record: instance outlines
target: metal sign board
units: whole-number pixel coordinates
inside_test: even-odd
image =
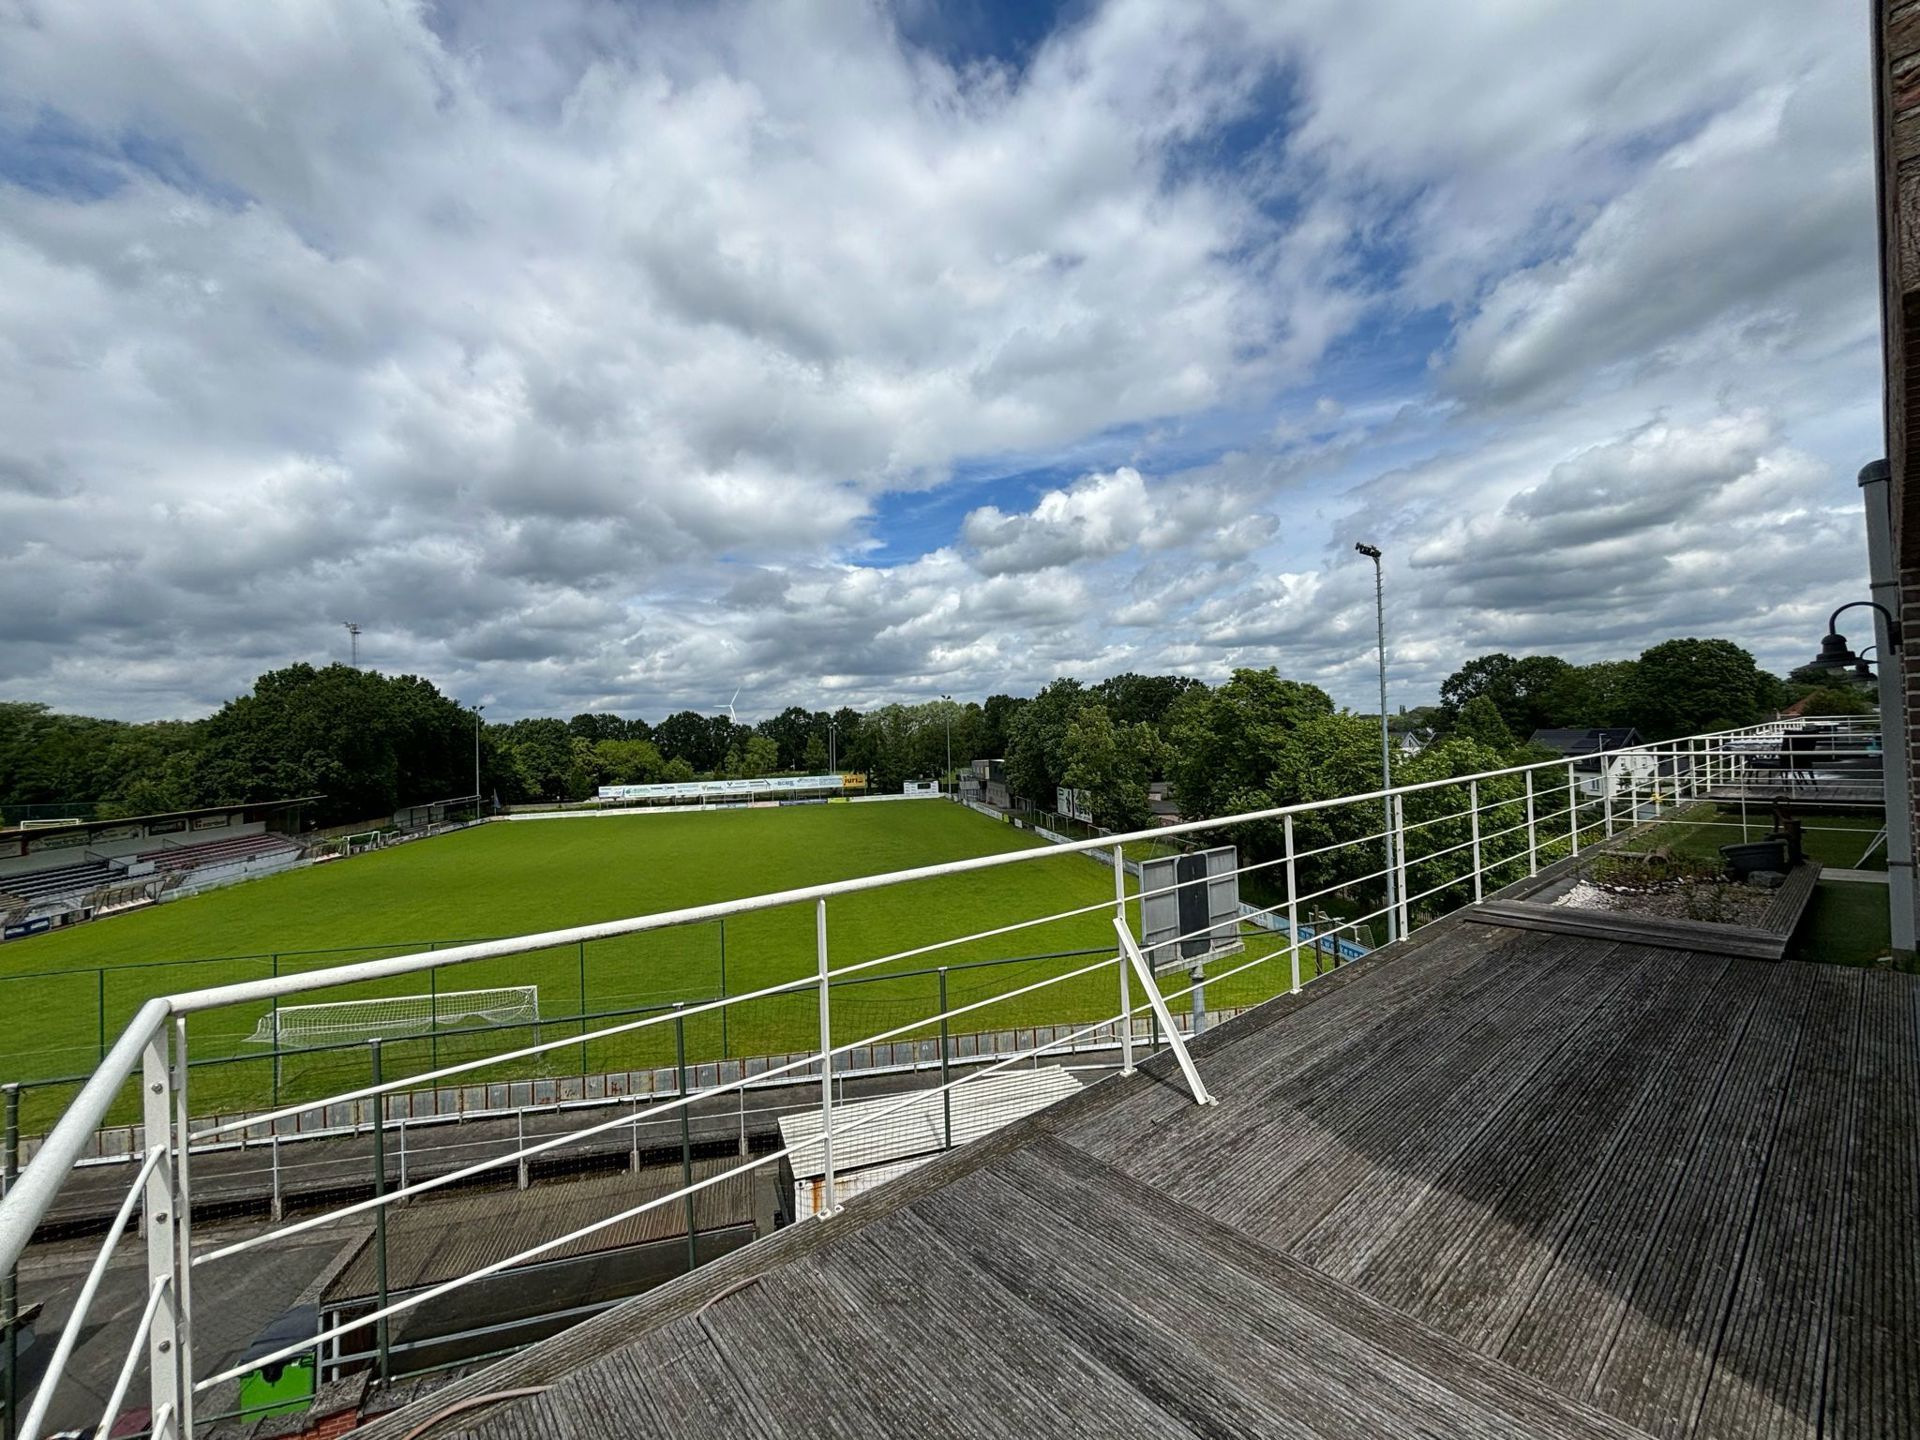
[[[1225,846],[1194,854],[1159,857],[1142,862],[1140,876],[1142,951],[1155,970],[1193,969],[1214,958],[1241,952],[1237,847]]]

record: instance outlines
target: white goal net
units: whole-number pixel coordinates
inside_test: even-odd
[[[351,1040],[427,1034],[451,1026],[476,1023],[507,1024],[539,1022],[538,987],[532,985],[280,1007],[261,1017],[248,1042],[285,1048],[309,1048]]]

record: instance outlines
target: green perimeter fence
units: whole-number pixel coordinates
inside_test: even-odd
[[[539,1022],[447,1024],[382,1040],[387,1078],[405,1077],[578,1033],[758,991],[795,976],[793,968],[769,975],[763,933],[729,964],[728,923],[716,920],[595,940],[300,994],[300,1005],[532,985],[538,987]],[[0,975],[0,1079],[20,1082],[26,1131],[45,1131],[147,998],[473,943],[467,937]],[[922,1020],[898,1038],[936,1038],[940,1024],[930,1016],[1071,972],[1111,953],[1106,915],[1092,912],[1027,931],[1022,955],[993,954],[1019,941],[975,941],[941,956],[909,959],[835,983],[832,1027],[835,1044],[853,1043]],[[818,1045],[818,996],[812,984],[688,1016],[683,1025],[658,1024],[487,1067],[476,1081],[667,1068],[676,1062],[675,1030],[681,1030],[690,1063],[806,1052]],[[364,1038],[315,1047],[252,1040],[273,1006],[264,1002],[204,1011],[191,1022],[194,1114],[235,1114],[315,1099],[364,1083],[370,1061]],[[1420,895],[1415,923],[1471,902],[1461,801],[1408,824],[1409,892]],[[989,1031],[1097,1019],[1114,1012],[1116,977],[1110,967],[954,1019],[952,1029]],[[1301,865],[1301,892],[1320,896],[1300,920],[1337,925],[1378,905],[1377,893],[1327,889],[1333,869],[1360,870],[1339,837],[1327,836],[1335,851]],[[1519,797],[1482,795],[1488,887],[1528,873]],[[1207,1004],[1218,1009],[1257,1003],[1289,988],[1292,967],[1282,960],[1208,984]],[[1262,908],[1284,905],[1280,873],[1268,868],[1242,878],[1242,899]],[[1243,925],[1248,956],[1284,952],[1285,936]],[[1542,828],[1568,825],[1564,793],[1537,799]],[[1572,848],[1565,830],[1536,846],[1539,865],[1563,856]],[[137,1098],[130,1083],[108,1118],[114,1125],[137,1119]],[[1583,800],[1578,825],[1599,828],[1600,807]],[[795,913],[789,921],[810,933],[810,915]],[[1188,981],[1176,971],[1165,988],[1184,989]],[[1306,947],[1302,967],[1313,974],[1316,954]]]
[[[932,1041],[943,1035],[938,1015],[1058,977],[1035,997],[986,1007],[950,1022],[952,1032],[992,1031],[1096,1019],[1113,1011],[1116,980],[1110,964],[1076,977],[1114,954],[1110,947],[1017,956],[846,977],[830,983],[834,1043],[851,1043],[890,1031],[895,1042]],[[497,1060],[473,1078],[480,1083],[673,1068],[682,1058],[688,1063],[808,1054],[818,1045],[818,989],[810,984],[614,1035],[599,1035],[516,1060]],[[543,985],[539,1021],[454,1025],[381,1039],[382,1070],[387,1079],[428,1072],[623,1024],[666,1016],[722,998],[717,923],[710,927],[714,982],[617,1001],[594,989],[593,944],[569,947],[580,982],[556,1013]],[[372,1046],[363,1038],[306,1047],[244,1043],[252,1027],[215,1010],[196,1018],[190,1091],[194,1114],[235,1114],[330,1096],[372,1081]],[[48,1128],[87,1076],[83,1069],[20,1080],[22,1128],[32,1134]],[[1291,967],[1265,964],[1206,985],[1207,1007],[1221,1009],[1253,1005],[1290,987]],[[1278,955],[1287,949],[1283,935],[1245,926],[1245,956]],[[131,1079],[108,1123],[137,1121],[138,1095]],[[1304,973],[1314,976],[1337,963],[1308,945],[1301,950]],[[358,959],[422,948],[398,946],[352,952]],[[1168,991],[1190,984],[1181,971],[1165,977]],[[341,952],[308,952],[313,967]],[[270,974],[292,956],[264,957]],[[681,932],[669,931],[621,939],[665,939]],[[96,984],[98,971],[77,973]]]

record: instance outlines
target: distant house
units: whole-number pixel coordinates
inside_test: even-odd
[[[1420,755],[1433,741],[1436,733],[1430,726],[1402,732],[1399,741],[1399,750],[1402,755],[1410,757]]]
[[[1148,807],[1156,825],[1170,825],[1179,823],[1182,817],[1172,795],[1170,782],[1165,781],[1153,781],[1148,786]]]
[[[1535,730],[1529,742],[1577,760],[1573,767],[1581,792],[1595,797],[1654,784],[1657,777],[1674,778],[1685,766],[1684,757],[1657,758],[1652,752],[1639,748],[1645,743],[1633,727],[1604,727],[1596,728],[1559,728]]]
[[[981,787],[985,805],[1005,811],[1012,808],[1012,800],[1006,778],[1005,760],[997,759],[975,759],[971,766],[973,777]]]

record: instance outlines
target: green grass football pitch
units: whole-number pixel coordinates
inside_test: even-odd
[[[1033,846],[1050,849],[1027,834],[950,803],[899,802],[496,824],[281,875],[6,946],[0,953],[0,1001],[9,1017],[0,1046],[0,1078],[30,1081],[83,1075],[148,996],[331,966],[454,942],[556,929]],[[389,1041],[383,1046],[386,1075],[401,1076],[586,1029],[554,1018],[671,1007],[748,991],[815,973],[815,910],[806,904],[453,967],[298,995],[289,1004],[537,984],[542,1026]],[[1112,871],[1078,855],[1056,853],[1044,860],[839,897],[828,903],[828,947],[835,967],[1112,899]],[[1113,942],[1109,908],[879,966],[863,983],[836,985],[832,997],[835,1044],[853,1042],[937,1012],[944,964],[949,1007],[981,1000],[1093,962]],[[247,1041],[269,1006],[261,1003],[199,1014],[190,1021],[191,1054],[200,1062],[191,1083],[195,1113],[258,1109],[366,1082],[367,1046],[280,1055]],[[695,1017],[683,1024],[688,1061],[809,1050],[818,1042],[817,996],[812,987]],[[1094,1019],[1113,1012],[1118,984],[1112,969],[1000,1002],[952,1022],[956,1032]],[[478,1072],[472,1081],[672,1065],[676,1027],[666,1024]],[[1214,1006],[1247,1003],[1283,985],[1278,965],[1264,965],[1209,990]],[[39,1129],[73,1092],[60,1085],[28,1093],[28,1129]]]

